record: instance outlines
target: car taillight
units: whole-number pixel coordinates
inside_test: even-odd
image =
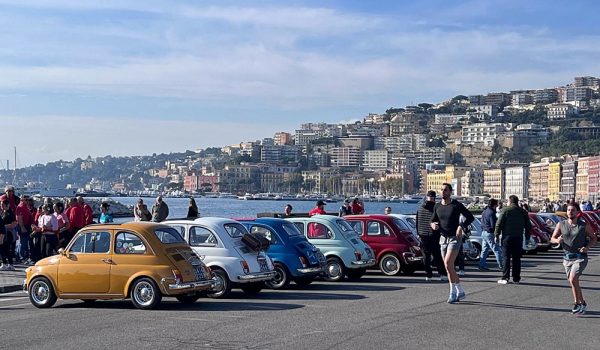
[[[182,282],[182,277],[181,272],[177,269],[172,269],[172,272],[174,276],[176,283],[178,284]]]
[[[357,260],[358,261],[360,261],[362,258],[362,256],[360,252],[359,251],[355,251],[354,253]]]
[[[299,259],[302,266],[305,267],[308,265],[306,258],[302,256],[300,256]]]
[[[240,261],[241,264],[244,272],[244,273],[248,274],[250,271],[248,263],[244,260]]]

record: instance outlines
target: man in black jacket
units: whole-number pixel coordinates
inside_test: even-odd
[[[424,256],[424,266],[426,274],[426,281],[430,281],[433,276],[431,265],[433,263],[435,264],[441,280],[447,280],[446,273],[442,261],[439,240],[440,236],[439,231],[433,231],[430,225],[431,219],[433,215],[433,209],[435,204],[436,192],[428,190],[425,203],[417,210],[416,220],[417,232],[421,240],[421,246]]]
[[[498,242],[500,235],[502,235],[503,267],[503,277],[497,282],[500,284],[507,284],[510,277],[511,257],[513,266],[512,272],[513,276],[513,282],[518,284],[521,279],[521,262],[523,239],[524,234],[526,241],[529,241],[532,226],[527,212],[519,207],[519,198],[512,194],[509,198],[509,204],[502,212],[497,222],[495,229],[496,242]]]

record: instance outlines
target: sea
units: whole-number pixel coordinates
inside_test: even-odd
[[[246,200],[219,198],[203,198],[195,198],[201,217],[250,218],[255,218],[257,213],[270,212],[274,212],[283,213],[284,205],[291,204],[295,213],[306,213],[315,207],[316,202],[311,201],[283,200]],[[419,205],[415,203],[379,202],[365,202],[365,214],[383,214],[385,207],[390,206],[392,209],[392,213],[405,214],[415,214]],[[164,202],[169,206],[169,218],[183,218],[187,215],[189,198],[163,198]],[[343,202],[328,202],[325,207],[325,211],[329,213],[338,213]],[[127,205],[135,205],[139,197],[115,197],[114,200]],[[141,197],[150,210],[155,201],[155,197],[149,198]],[[134,218],[116,218],[114,222],[125,222],[130,221]]]

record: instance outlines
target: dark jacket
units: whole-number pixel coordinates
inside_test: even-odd
[[[483,231],[486,231],[490,233],[493,233],[495,229],[497,221],[496,211],[488,206],[483,212],[481,218],[481,227]]]
[[[504,237],[511,236],[521,237],[525,233],[525,239],[529,240],[532,227],[528,214],[526,211],[516,205],[511,204],[503,210],[497,222],[495,229],[495,236],[499,236],[501,233]]]
[[[433,214],[433,210],[435,203],[427,201],[418,209],[416,216],[416,222],[417,232],[419,236],[425,236],[425,237],[434,235],[430,225]],[[438,237],[440,232],[437,232]]]

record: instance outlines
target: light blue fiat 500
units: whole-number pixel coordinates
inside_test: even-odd
[[[285,219],[294,223],[299,230],[308,238],[309,242],[318,248],[326,257],[325,279],[329,281],[339,281],[346,277],[353,280],[362,277],[368,268],[376,264],[373,251],[369,246],[362,241],[356,231],[349,225],[347,221],[340,217],[328,215],[317,215],[310,217],[295,217]]]

